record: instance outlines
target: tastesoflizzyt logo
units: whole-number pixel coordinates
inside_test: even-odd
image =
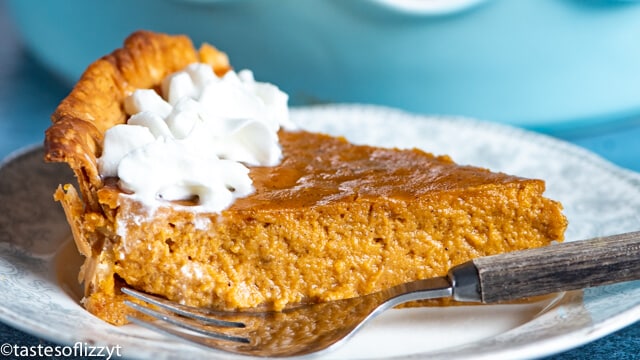
[[[43,344],[29,346],[6,343],[0,344],[0,354],[2,357],[25,358],[48,357],[82,357],[87,358],[94,357],[98,357],[110,360],[115,357],[121,357],[121,345],[105,346],[99,346],[81,342],[75,342],[72,346],[52,345],[41,345]]]

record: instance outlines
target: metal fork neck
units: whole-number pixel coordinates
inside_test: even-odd
[[[384,291],[386,300],[389,306],[393,306],[412,301],[421,300],[443,298],[451,297],[453,290],[451,285],[445,277],[436,277],[438,278],[433,278],[414,281],[396,286]]]

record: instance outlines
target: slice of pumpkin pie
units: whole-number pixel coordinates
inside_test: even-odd
[[[250,71],[234,72],[224,54],[207,44],[196,50],[188,38],[140,31],[127,38],[123,47],[91,64],[67,98],[57,107],[45,141],[46,161],[67,162],[77,177],[78,189],[69,183],[58,188],[54,196],[63,206],[77,246],[86,259],[78,276],[85,286],[84,306],[92,313],[113,324],[124,324],[128,311],[120,287],[124,285],[189,305],[233,309],[263,306],[277,310],[291,303],[325,301],[362,295],[411,280],[443,275],[453,266],[475,257],[541,246],[563,239],[566,222],[558,202],[543,197],[545,182],[455,164],[448,156],[435,156],[417,149],[401,150],[351,144],[343,138],[299,130],[288,121],[287,96],[275,86],[255,81]]]

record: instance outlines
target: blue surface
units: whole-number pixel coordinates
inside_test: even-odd
[[[420,15],[391,10],[393,1],[355,0],[277,0],[277,7],[267,1],[179,0],[114,0],[97,2],[82,0],[48,1],[35,0],[8,0],[26,41],[41,60],[69,79],[75,80],[88,63],[119,45],[125,36],[138,29],[187,34],[198,44],[208,40],[228,53],[237,68],[248,67],[263,79],[277,84],[288,93],[293,104],[329,102],[374,103],[422,113],[469,116],[514,124],[555,128],[560,125],[610,122],[614,118],[621,121],[640,111],[640,2],[625,0],[485,0],[479,5],[460,13],[444,15]]]
[[[0,159],[26,145],[42,142],[44,130],[49,126],[49,116],[57,104],[69,91],[68,86],[46,70],[25,51],[15,29],[3,10],[4,3],[0,1]],[[602,125],[577,131],[566,129],[553,135],[587,148],[618,165],[636,171],[640,171],[640,146],[637,142],[640,138],[640,118],[609,126]],[[589,359],[638,359],[640,351],[640,323],[637,323],[585,346],[548,358],[558,360]],[[0,323],[0,343],[8,343],[18,345],[46,345],[50,343],[7,325]]]

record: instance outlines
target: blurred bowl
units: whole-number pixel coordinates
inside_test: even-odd
[[[387,105],[419,113],[463,115],[548,131],[627,119],[640,114],[640,2],[615,0],[284,0],[278,2],[261,0],[115,0],[98,2],[82,0],[49,1],[33,0],[9,0],[8,4],[26,44],[41,61],[72,84],[90,62],[118,47],[130,32],[139,29],[188,34],[196,44],[207,41],[228,53],[235,68],[251,68],[258,79],[275,83],[289,93],[293,106],[329,102],[359,102]]]

